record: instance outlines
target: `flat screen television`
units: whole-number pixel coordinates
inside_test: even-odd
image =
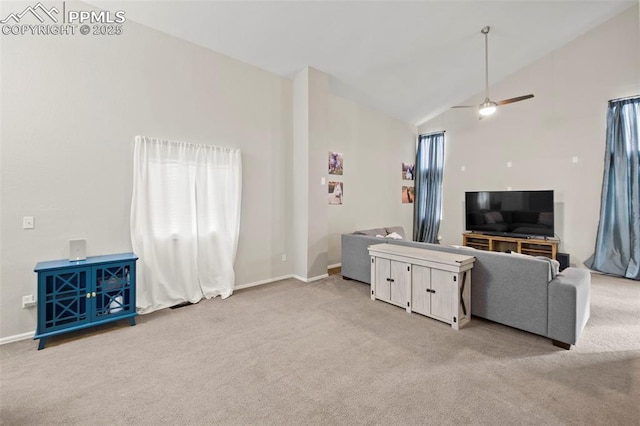
[[[497,235],[512,235],[518,237],[554,237],[554,190],[534,190],[532,191],[489,191],[465,192],[465,222],[466,230],[481,233]]]

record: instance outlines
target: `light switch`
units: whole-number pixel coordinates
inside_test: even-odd
[[[512,162],[510,161],[508,162],[507,163],[507,167],[510,168],[512,167]]]
[[[326,181],[325,177],[321,177],[321,185],[325,185]]]
[[[575,157],[572,157],[572,163],[574,163],[574,164],[579,162],[579,158],[577,156],[573,156]]]
[[[34,227],[34,217],[28,216],[24,217],[23,218],[23,229],[33,229]]]

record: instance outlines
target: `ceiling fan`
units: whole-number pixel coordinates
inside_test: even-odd
[[[489,88],[488,65],[488,34],[490,30],[490,26],[486,26],[480,31],[485,37],[485,100],[479,105],[464,105],[454,106],[451,108],[478,108],[481,118],[493,114],[499,105],[503,105],[517,102],[528,99],[533,98],[533,94],[526,95],[495,102],[489,98]]]

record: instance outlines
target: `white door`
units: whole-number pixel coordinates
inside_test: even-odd
[[[435,269],[431,271],[431,314],[435,317],[451,323],[453,322],[452,310],[453,300],[458,283],[453,281],[453,273]]]

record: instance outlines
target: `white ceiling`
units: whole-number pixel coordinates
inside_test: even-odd
[[[128,19],[202,46],[285,77],[290,77],[307,65],[329,74],[333,93],[362,103],[412,124],[418,124],[472,97],[481,103],[484,84],[484,39],[480,31],[486,24],[491,26],[489,37],[490,84],[498,81],[593,28],[638,2],[638,0],[458,1],[250,1],[113,1],[96,0],[87,2],[107,10],[124,10]],[[522,93],[507,94],[508,97],[531,93],[528,87],[522,87]]]

